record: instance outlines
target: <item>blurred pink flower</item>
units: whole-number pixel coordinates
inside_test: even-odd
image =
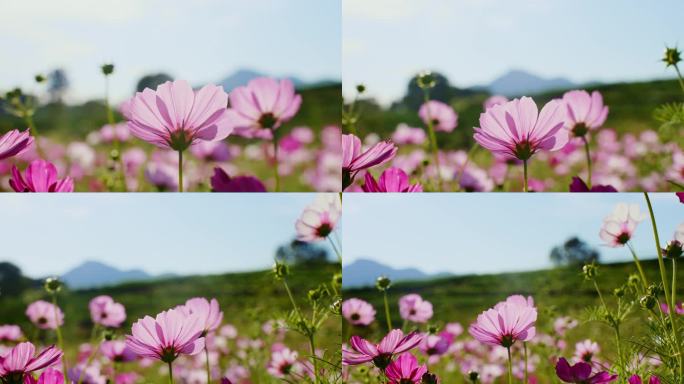
[[[181,80],[160,84],[155,91],[148,88],[136,94],[129,102],[126,116],[131,134],[160,148],[183,151],[192,145],[200,141],[212,141],[223,140],[232,132],[233,128],[228,119],[228,112],[227,108],[228,96],[220,86],[207,85],[195,92],[187,81]]]
[[[40,370],[58,363],[63,355],[62,351],[57,348],[53,345],[45,349],[36,356],[33,355],[36,353],[34,345],[30,342],[22,342],[13,347],[7,353],[0,357],[0,377],[9,383],[24,383],[24,379],[32,372]]]
[[[37,384],[63,384],[65,381],[64,376],[61,372],[56,369],[50,367],[43,371],[39,377]]]
[[[575,353],[574,358],[576,362],[582,362],[591,363],[593,359],[600,350],[599,344],[588,339],[586,339],[575,344]]]
[[[64,315],[61,309],[53,304],[43,300],[39,300],[32,303],[27,307],[26,314],[30,321],[36,326],[41,329],[55,329],[59,326],[63,326]]]
[[[235,88],[230,93],[230,107],[228,111],[228,115],[231,126],[235,129],[236,134],[248,137],[259,137],[263,130],[272,131],[278,128],[284,123],[293,118],[300,108],[302,100],[301,95],[295,94],[295,89],[292,81],[285,79],[279,81],[273,78],[261,77],[249,81],[247,85]]]
[[[383,171],[377,182],[373,177],[370,172],[367,172],[365,176],[365,183],[362,187],[364,192],[422,192],[422,186],[419,182],[413,185],[409,184],[409,177],[403,170],[395,167],[391,167]]]
[[[591,95],[586,91],[582,90],[567,91],[563,96],[563,100],[567,107],[567,113],[566,126],[575,137],[583,137],[590,131],[601,127],[604,123],[607,117],[608,111],[608,107],[604,106],[602,96],[598,91],[594,91]]]
[[[396,154],[398,149],[392,142],[384,141],[375,144],[365,151],[361,153],[361,140],[353,134],[342,135],[342,165],[343,177],[342,186],[343,190],[353,183],[355,177],[359,171],[383,164],[391,160]]]
[[[483,108],[485,111],[490,108],[494,106],[504,104],[508,102],[509,101],[505,96],[497,95],[493,95],[486,99],[483,104]]]
[[[535,324],[537,317],[537,310],[533,307],[512,302],[501,302],[494,307],[478,315],[477,321],[470,326],[469,332],[474,338],[483,343],[490,345],[500,345],[509,349],[517,340],[524,341],[530,341],[536,334]]]
[[[101,141],[105,143],[110,143],[114,141],[123,142],[127,141],[130,137],[130,130],[127,123],[119,123],[114,125],[107,124],[102,127],[99,132]]]
[[[92,320],[94,324],[98,324],[107,327],[118,328],[126,319],[126,313],[125,308],[122,304],[115,302],[110,296],[103,295],[93,298],[89,303],[89,309]]]
[[[222,141],[200,141],[190,147],[190,153],[199,159],[207,161],[222,162],[229,161],[231,158],[231,154],[230,149],[226,143]]]
[[[160,313],[154,318],[147,316],[135,322],[132,327],[132,335],[126,335],[126,344],[133,352],[141,356],[156,359],[169,363],[176,359],[180,354],[193,355],[204,349],[205,340],[202,336],[204,323],[202,318],[198,314],[186,315],[182,310],[171,309]]]
[[[642,384],[642,382],[641,378],[637,375],[632,375],[628,380],[628,384]],[[659,377],[655,376],[651,376],[648,382],[648,384],[661,384],[661,381]]]
[[[594,184],[590,190],[587,184],[579,177],[576,176],[572,178],[572,181],[569,187],[569,192],[618,192],[612,185],[608,185]]]
[[[400,145],[421,145],[425,142],[426,138],[425,130],[418,128],[411,127],[404,123],[400,123],[396,128],[392,136],[392,141]]]
[[[400,314],[403,319],[417,323],[426,323],[433,315],[433,308],[430,302],[422,299],[422,297],[417,294],[409,294],[399,298],[399,304]]]
[[[611,214],[604,218],[603,224],[599,234],[600,238],[610,247],[620,247],[625,245],[631,238],[638,224],[646,218],[645,214],[641,214],[638,204],[632,204],[628,205],[624,203],[618,203]]]
[[[448,351],[450,345],[452,344],[454,337],[452,334],[446,331],[444,331],[438,334],[429,334],[424,337],[422,342],[418,348],[425,354],[429,356],[437,356],[442,355]]]
[[[419,365],[416,357],[409,353],[404,353],[388,365],[385,371],[385,375],[391,384],[421,384],[423,375],[427,373],[427,369],[426,365]]]
[[[215,330],[220,326],[223,319],[223,312],[220,310],[218,301],[213,297],[210,301],[205,298],[198,298],[200,297],[188,299],[182,309],[189,315],[198,315],[202,321],[203,325],[203,336]]]
[[[0,325],[0,342],[5,341],[10,341],[12,342],[20,340],[23,336],[21,329],[18,325]]]
[[[675,306],[675,313],[679,315],[684,315],[684,307],[682,303],[683,302],[677,302]],[[661,303],[660,306],[662,312],[666,314],[669,314],[669,306],[665,303]]]
[[[123,340],[113,340],[109,341],[103,341],[100,346],[100,352],[112,362],[128,362],[136,360],[137,354],[130,349]]]
[[[73,192],[74,187],[73,180],[69,177],[59,180],[57,173],[57,168],[51,163],[42,159],[38,159],[31,162],[26,169],[23,177],[17,166],[13,166],[12,171],[12,177],[9,182],[12,189],[16,192]]]
[[[28,130],[21,132],[15,129],[8,132],[1,136],[0,137],[0,160],[2,160],[22,153],[33,144],[34,138],[30,134]]]
[[[462,172],[458,181],[461,188],[467,192],[489,192],[493,190],[495,185],[493,179],[489,177],[486,171],[471,165],[465,168]],[[504,164],[504,171],[506,167]]]
[[[266,192],[266,187],[258,178],[251,176],[241,176],[231,177],[221,167],[214,167],[214,174],[210,179],[211,186],[213,192]]]
[[[342,213],[342,209],[340,200],[337,194],[319,194],[311,204],[305,208],[295,225],[298,240],[308,242],[325,240],[334,230]]]
[[[571,366],[566,359],[561,357],[556,364],[556,373],[559,379],[566,383],[587,384],[599,384],[608,383],[617,380],[618,376],[616,375],[612,375],[608,372],[603,371],[595,374],[592,377],[592,368],[590,364],[581,362]]]
[[[552,100],[545,105],[539,114],[535,103],[530,97],[523,97],[490,108],[480,115],[480,127],[476,127],[474,137],[479,144],[495,153],[523,160],[527,160],[540,150],[555,151],[563,148],[568,141],[568,132],[563,129],[565,118],[564,103],[558,100]]]
[[[285,348],[280,349],[273,352],[267,368],[268,373],[277,378],[294,377],[300,378],[305,372],[305,366],[298,361],[298,353],[285,347]]]
[[[358,336],[352,336],[350,340],[351,349],[343,348],[343,365],[357,365],[371,362],[379,368],[384,370],[390,363],[394,355],[399,355],[419,345],[423,338],[418,332],[413,332],[406,335],[399,329],[393,329],[382,340],[379,344],[373,344],[366,340]]]
[[[431,100],[421,105],[418,114],[421,119],[426,125],[431,122],[435,131],[440,132],[451,132],[456,128],[458,120],[458,116],[452,107],[442,102],[434,100]]]
[[[355,298],[346,299],[342,304],[342,315],[350,324],[358,326],[369,326],[375,319],[376,312],[371,304],[363,300]]]

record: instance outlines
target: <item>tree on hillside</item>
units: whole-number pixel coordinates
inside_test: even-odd
[[[328,253],[326,249],[315,243],[311,243],[295,240],[278,248],[276,252],[276,259],[289,264],[299,264],[322,263],[328,261]]]
[[[451,85],[447,77],[440,73],[436,72],[432,72],[435,79],[435,84],[434,88],[430,89],[430,99],[440,101],[449,104],[453,98],[469,96],[479,92],[472,89],[462,89]],[[399,104],[393,104],[393,108],[407,107],[411,110],[417,111],[424,102],[424,91],[418,86],[416,77],[415,76],[408,82],[406,94]]]
[[[50,72],[47,76],[47,89],[51,103],[61,103],[69,87],[69,81],[65,71],[59,68]]]
[[[30,285],[30,281],[22,275],[20,268],[13,264],[8,262],[0,262],[0,298],[7,296],[18,296]]]
[[[574,266],[590,263],[595,261],[598,262],[600,258],[600,254],[599,251],[577,237],[571,237],[561,245],[555,247],[551,250],[550,257],[551,261],[557,266],[569,265]]]
[[[165,73],[158,73],[154,74],[150,74],[142,77],[138,82],[136,86],[136,92],[142,92],[145,88],[156,89],[157,86],[167,81],[173,81],[173,78],[169,75]]]

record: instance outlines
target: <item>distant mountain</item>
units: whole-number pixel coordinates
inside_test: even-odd
[[[498,94],[508,96],[532,95],[553,90],[562,90],[572,88],[576,86],[573,82],[564,78],[543,78],[525,71],[519,70],[513,70],[497,78],[488,85],[485,88],[493,94]]]
[[[384,276],[388,277],[393,281],[406,281],[427,280],[452,275],[449,273],[429,274],[414,268],[396,269],[374,261],[366,259],[360,259],[347,266],[343,267],[343,286],[346,288],[370,286],[374,285],[376,280],[380,276]]]
[[[63,280],[70,288],[75,289],[92,288],[118,284],[124,282],[148,280],[157,278],[139,269],[125,270],[121,270],[99,262],[93,261],[87,261],[82,264],[74,268],[61,276]]]
[[[237,71],[220,81],[219,84],[223,86],[224,90],[229,91],[239,86],[246,85],[251,80],[258,77],[273,76],[271,75],[248,69],[242,69]],[[321,80],[313,82],[306,82],[299,78],[294,76],[274,76],[277,78],[289,78],[297,89],[310,88],[325,85],[339,83],[339,81],[331,80]]]

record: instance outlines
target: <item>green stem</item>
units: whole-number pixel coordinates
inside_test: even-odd
[[[622,354],[621,347],[620,332],[619,327],[615,327],[616,342],[617,358],[618,356],[617,362],[619,367],[621,371],[623,371],[622,362]]]
[[[442,180],[440,172],[441,167],[440,166],[438,146],[432,120],[430,113],[430,109],[426,107],[427,115],[427,121],[428,133],[430,144],[432,154],[434,159],[436,172],[438,190],[442,193]],[[424,102],[427,103],[430,101],[429,95],[429,91],[426,89],[424,92]]]
[[[592,163],[589,145],[586,135],[581,137],[584,143],[585,152],[587,163],[588,174],[587,183],[588,188],[591,189],[592,185]]]
[[[179,158],[178,165],[178,191],[182,193],[184,188],[183,187],[183,151],[179,149],[178,153],[179,155],[178,160]]]
[[[390,315],[389,302],[388,304],[387,290],[383,291],[384,297],[384,304],[386,319],[388,330],[388,332],[392,330],[392,324]]]
[[[342,255],[335,243],[329,235],[327,238],[329,241],[337,257],[340,264],[342,264]]]
[[[314,373],[314,383],[316,384],[319,382],[318,377],[319,373],[318,372],[318,365],[316,353],[315,348],[314,335],[312,332],[309,337],[309,341],[310,351],[312,357],[312,361]]]
[[[59,322],[58,310],[56,292],[52,292],[52,303],[54,308],[54,312],[55,322],[56,328],[55,329],[58,341],[58,345],[60,350],[64,351],[63,340],[61,329]],[[62,355],[62,369],[66,376],[67,368],[66,356]]]
[[[34,143],[36,147],[36,151],[39,157],[43,157],[43,153],[41,147],[38,133],[37,128],[34,122],[32,114],[28,112],[23,112],[25,122],[29,129],[29,131],[34,137]]]
[[[288,284],[285,278],[283,278],[282,281],[291,303],[295,311],[301,320],[304,320],[303,316],[300,310],[295,301]]]
[[[279,192],[280,190],[280,177],[278,167],[279,169],[278,154],[278,136],[274,129],[273,134],[274,156],[274,165],[275,187],[275,192]]]
[[[473,143],[467,154],[467,156],[464,162],[459,171],[456,179],[455,182],[457,188],[460,189],[460,182],[463,174],[471,158],[472,158],[478,147],[478,143]]]
[[[608,308],[606,303],[604,299],[596,281],[597,280],[592,280],[592,281],[597,292],[599,296],[601,302],[606,312],[608,312]]]
[[[672,300],[673,295],[669,293],[667,286],[666,270],[663,257],[654,213],[648,193],[644,191],[644,194],[647,204],[649,210],[657,253],[660,272],[667,305],[669,309],[669,315],[673,330],[673,335],[677,350],[679,367],[678,368],[680,380],[684,377],[684,358],[682,353],[677,324],[675,319],[676,314],[674,304]]]
[[[527,160],[523,160],[523,168],[524,172],[523,189],[524,192],[528,192],[528,169]]]
[[[211,372],[209,359],[209,355],[208,348],[206,342],[206,338],[205,341],[205,346],[204,350],[205,354],[206,370],[207,374],[207,382],[208,384],[211,383]]]
[[[645,289],[648,287],[648,282],[645,275],[644,271],[637,256],[633,247],[630,242],[627,242],[627,245],[631,253],[638,270],[642,281],[642,283]]]
[[[523,383],[526,384],[528,383],[528,352],[527,343],[525,342],[523,342],[524,356],[524,379]]]
[[[674,67],[677,74],[680,86],[684,92],[684,79],[677,65],[675,63]]]
[[[173,384],[174,382],[173,378],[172,363],[171,361],[168,362],[169,380],[169,384]]]
[[[511,384],[513,383],[512,366],[512,362],[511,351],[510,347],[507,347],[508,357],[508,383]]]

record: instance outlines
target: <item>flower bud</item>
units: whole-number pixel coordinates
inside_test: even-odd
[[[676,259],[682,256],[683,252],[683,245],[680,241],[676,240],[672,240],[667,243],[666,247],[662,250],[665,257],[672,259]]]
[[[332,282],[334,286],[339,287],[341,286],[343,281],[343,277],[342,273],[335,273],[333,276]]]
[[[479,377],[479,373],[476,371],[471,370],[471,371],[468,372],[468,376],[469,380],[473,383],[475,383],[478,381]]]
[[[656,297],[664,293],[664,292],[661,286],[660,285],[652,284],[647,288],[647,294],[652,296]]]
[[[416,79],[418,87],[425,90],[430,89],[435,87],[436,83],[436,79],[432,72],[428,71],[424,71],[418,74]]]
[[[356,89],[359,94],[363,94],[365,92],[366,88],[364,84],[358,84],[356,87]]]
[[[52,277],[49,277],[45,279],[44,284],[44,288],[48,293],[53,294],[57,293],[62,289],[63,285],[63,284],[56,275]]]
[[[275,276],[278,280],[285,278],[289,273],[289,269],[286,264],[283,263],[279,261],[276,261],[273,268],[273,272]]]
[[[598,266],[594,263],[590,263],[592,264],[585,264],[583,267],[583,273],[585,280],[594,280],[598,274]]]
[[[390,288],[391,284],[391,280],[388,277],[384,276],[379,276],[376,281],[376,285],[377,289],[381,291],[385,291]]]
[[[112,74],[114,71],[114,64],[108,63],[110,64],[105,64],[101,66],[101,70],[104,75],[106,76]]]
[[[46,81],[46,77],[41,74],[37,74],[34,78],[37,83],[42,83]]]
[[[429,325],[427,329],[428,334],[436,334],[439,330],[439,328],[435,325]]]
[[[330,306],[330,308],[332,312],[338,315],[341,315],[342,300],[340,299],[336,299]]]
[[[665,64],[666,62],[666,67],[679,65],[677,64],[681,62],[681,53],[676,47],[672,48],[667,47],[665,51],[664,56],[662,60]]]
[[[642,307],[649,310],[654,308],[657,302],[656,298],[654,296],[648,295],[644,295],[644,296],[640,298],[639,302]]]
[[[422,376],[421,383],[422,384],[438,384],[439,382],[437,375],[432,373],[427,372]]]
[[[625,293],[625,287],[617,287],[619,288],[615,288],[613,293],[615,297],[620,298],[624,297]]]
[[[320,287],[318,288],[309,290],[308,293],[308,299],[312,302],[316,302],[320,300],[323,296],[323,292],[321,288]]]

